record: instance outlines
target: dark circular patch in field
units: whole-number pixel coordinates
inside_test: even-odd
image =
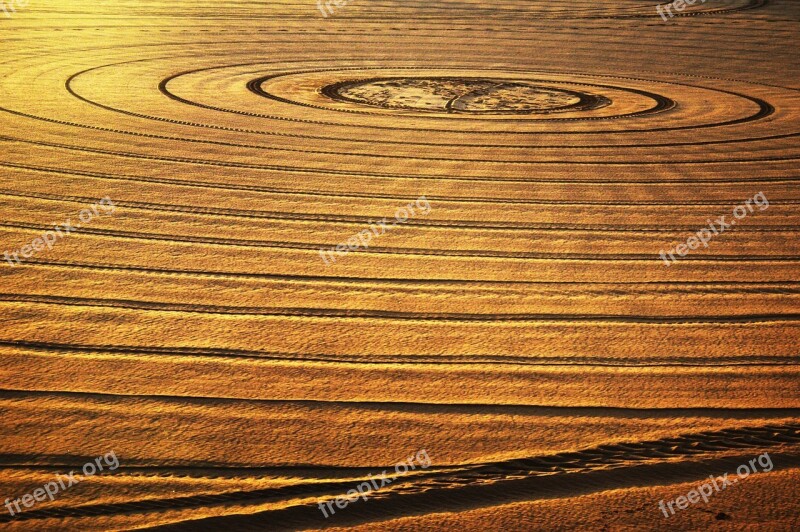
[[[383,108],[433,112],[479,114],[483,113],[500,114],[531,114],[596,109],[610,104],[611,100],[605,97],[577,91],[545,86],[521,80],[457,77],[400,77],[396,78],[377,78],[343,81],[322,88],[321,93],[335,100]]]

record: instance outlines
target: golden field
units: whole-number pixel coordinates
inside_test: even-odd
[[[0,492],[0,530],[704,530],[797,530],[800,526],[800,175],[800,64],[797,60],[800,4],[789,0],[707,0],[662,18],[649,0],[453,0],[247,1],[4,1],[0,13],[0,250]],[[713,477],[730,474],[767,452],[773,465],[668,516],[658,502],[675,500]],[[112,451],[118,464],[42,500],[22,497]],[[393,481],[341,506],[330,505],[388,469]],[[715,232],[667,265],[661,256],[711,226]],[[401,474],[395,464],[422,451],[431,461]]]

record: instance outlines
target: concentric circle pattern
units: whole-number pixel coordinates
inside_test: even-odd
[[[354,0],[347,2],[231,2],[144,0],[32,2],[0,20],[4,51],[0,66],[0,254],[1,372],[0,500],[23,494],[114,450],[121,464],[72,490],[0,519],[11,530],[280,530],[354,526],[364,530],[572,530],[695,529],[720,525],[790,530],[796,523],[800,452],[800,70],[794,45],[800,28],[800,3],[787,0],[707,0],[661,16],[668,4],[642,0]],[[657,499],[681,495],[710,474],[723,474],[768,451],[775,459],[775,473],[753,476],[699,510],[663,517]],[[319,508],[423,449],[431,461],[325,518]],[[103,197],[115,207],[81,222]],[[49,242],[53,226],[80,225]],[[710,241],[689,240],[713,225]],[[679,258],[668,265],[660,255],[673,249]]]
[[[274,73],[247,82],[251,92],[276,102],[319,109],[372,115],[413,116],[418,115],[426,119],[447,117],[469,119],[473,125],[475,118],[495,119],[536,120],[543,117],[523,115],[545,115],[557,112],[562,119],[599,118],[659,111],[674,106],[674,102],[663,96],[639,90],[609,85],[577,81],[584,76],[573,76],[571,80],[551,72],[522,72],[500,69],[480,71],[466,64],[432,71],[430,76],[421,75],[426,71],[407,66],[391,68],[369,67],[351,67],[343,69],[295,70]],[[187,72],[163,85],[172,96],[180,96],[179,88],[189,83],[202,83],[209,72]],[[393,77],[352,79],[353,74],[366,75],[386,74]],[[488,77],[469,76],[478,72]],[[264,69],[273,70],[272,65],[264,65]],[[620,101],[612,106],[612,98]]]

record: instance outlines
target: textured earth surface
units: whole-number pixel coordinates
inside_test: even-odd
[[[590,95],[553,88],[537,86],[531,83],[462,77],[458,78],[400,78],[385,80],[370,80],[339,83],[322,89],[323,93],[335,99],[341,99],[355,103],[393,109],[422,110],[443,113],[461,112],[466,113],[484,113],[525,114],[544,113],[590,105],[596,106],[607,101]]]
[[[13,501],[111,451],[120,463],[19,512],[0,511],[1,530],[585,530],[798,530],[800,463],[800,68],[797,56],[800,3],[790,0],[707,0],[661,19],[654,1],[429,0],[273,1],[32,0],[0,14],[0,254],[0,370],[0,501]],[[772,465],[668,517],[658,502],[676,500],[713,476],[731,475],[767,452]],[[668,265],[661,257],[722,216],[734,224]],[[341,508],[334,501],[386,471],[392,481]],[[397,463],[423,454],[431,460],[404,472]],[[340,246],[334,262],[319,253]]]

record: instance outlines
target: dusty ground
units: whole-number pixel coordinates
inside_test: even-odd
[[[0,249],[0,379],[0,500],[10,502],[112,451],[120,464],[15,513],[0,512],[0,528],[11,530],[267,530],[345,528],[360,530],[798,530],[800,467],[800,187],[800,67],[796,52],[800,4],[787,0],[708,0],[663,21],[653,0],[554,1],[353,0],[340,6],[291,1],[267,2],[30,0],[26,7],[7,1],[0,16]],[[657,506],[766,453],[774,466],[667,518]],[[423,449],[430,461],[345,507],[321,507]],[[660,257],[722,216],[737,223],[668,266]],[[411,205],[408,220],[382,233],[377,222]],[[359,233],[367,247],[322,256]]]

